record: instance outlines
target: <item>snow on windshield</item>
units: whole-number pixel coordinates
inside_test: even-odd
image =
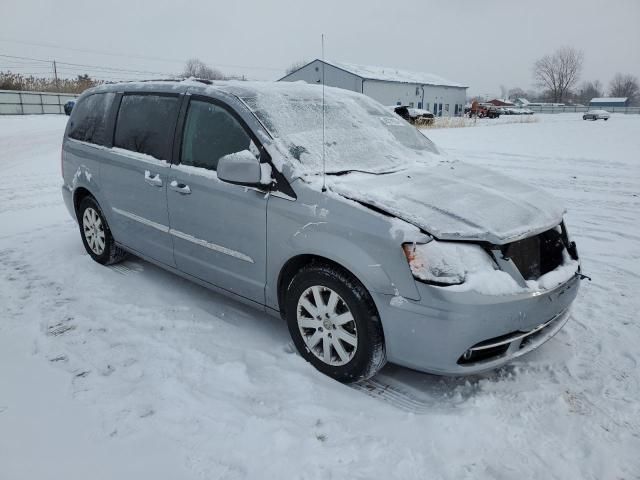
[[[325,87],[325,131],[324,136],[327,174],[355,170],[377,173],[397,170],[415,162],[429,162],[438,152],[433,143],[413,127],[368,97],[341,89]],[[284,82],[248,89],[240,97],[258,117],[273,136],[281,141],[292,158],[298,161],[302,173],[313,174],[321,172],[323,164],[322,157],[322,86]]]

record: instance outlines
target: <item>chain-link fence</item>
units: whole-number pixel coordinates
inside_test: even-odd
[[[532,105],[526,105],[525,108],[537,113],[572,113],[585,112],[591,110],[600,109],[605,110],[611,113],[640,114],[640,107],[624,107],[590,106],[562,106],[540,105],[536,106]]]
[[[0,90],[0,115],[48,114],[60,114],[64,113],[64,104],[69,101],[77,99],[78,95],[46,92],[14,91],[15,90]]]

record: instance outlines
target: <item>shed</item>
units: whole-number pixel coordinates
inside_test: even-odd
[[[602,108],[609,107],[629,107],[629,99],[626,97],[600,97],[591,99],[589,106],[592,107]]]
[[[435,74],[415,72],[393,68],[358,65],[317,59],[282,77],[279,81],[304,81],[308,83],[322,83],[323,65],[325,85],[354,91],[365,94],[387,106],[400,105],[428,110],[439,116],[454,116],[463,115],[467,86],[443,78]]]
[[[515,104],[508,100],[502,99],[493,99],[488,101],[488,103],[490,103],[494,105],[499,107],[506,106],[515,106]]]

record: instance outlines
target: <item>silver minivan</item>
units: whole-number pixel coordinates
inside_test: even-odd
[[[85,250],[96,261],[107,266],[133,254],[205,286],[284,319],[300,355],[325,374],[345,382],[371,377],[388,361],[425,372],[459,375],[493,369],[540,346],[565,325],[581,279],[579,257],[563,221],[564,209],[549,195],[492,171],[465,164],[440,152],[421,132],[367,96],[343,90],[297,83],[211,82],[188,80],[113,84],[90,89],[79,98],[68,121],[62,148],[63,198],[72,216],[77,220]]]

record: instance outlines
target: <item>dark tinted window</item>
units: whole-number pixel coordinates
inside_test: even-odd
[[[109,93],[93,94],[79,101],[73,108],[69,126],[68,134],[71,138],[96,144],[102,145],[106,145],[108,138],[107,125],[110,108],[115,97],[115,93],[111,92]]]
[[[181,157],[181,164],[216,170],[219,159],[223,156],[250,148],[251,138],[241,124],[225,109],[211,103],[196,100],[192,100],[189,106],[184,129]]]
[[[148,95],[123,95],[117,119],[114,146],[141,153],[147,154],[162,160],[170,160],[174,130],[179,108],[179,98],[174,96]]]

